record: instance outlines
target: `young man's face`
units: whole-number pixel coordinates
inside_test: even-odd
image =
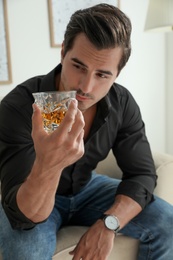
[[[95,104],[106,95],[111,87],[117,76],[118,70],[118,65],[120,61],[122,54],[122,50],[119,48],[105,49],[101,50],[97,50],[86,37],[83,33],[82,33],[77,36],[75,40],[72,48],[64,55],[64,46],[62,46],[62,51],[61,56],[62,69],[59,90],[76,90],[77,92],[78,108],[83,112]]]

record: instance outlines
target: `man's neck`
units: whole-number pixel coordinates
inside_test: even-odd
[[[55,77],[55,80],[56,90],[61,90],[60,81],[61,73],[57,73]]]

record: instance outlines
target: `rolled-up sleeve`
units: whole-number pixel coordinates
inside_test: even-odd
[[[147,204],[153,200],[153,193],[156,183],[157,177],[153,160],[149,143],[146,136],[145,131],[145,126],[142,120],[140,109],[131,94],[126,90],[126,95],[122,95],[121,99],[121,126],[118,132],[116,140],[113,148],[113,152],[117,160],[117,162],[123,173],[122,181],[118,187],[117,194],[123,194],[128,196],[132,198],[144,208]]]

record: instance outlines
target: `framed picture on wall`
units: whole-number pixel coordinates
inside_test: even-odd
[[[7,14],[7,5],[6,0],[0,0],[0,84],[7,84],[11,83],[12,79],[11,70],[10,54],[9,43],[8,29]]]
[[[81,9],[97,4],[102,3],[106,3],[114,5],[118,7],[120,7],[120,0],[102,0],[104,1],[98,0],[87,0],[83,1],[79,0],[48,0],[49,23],[50,27],[50,36],[51,46],[54,47],[60,47],[63,41],[65,29],[70,18],[70,17],[76,10]]]

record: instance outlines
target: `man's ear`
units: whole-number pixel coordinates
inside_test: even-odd
[[[61,46],[61,65],[63,63],[64,53],[64,41]]]

